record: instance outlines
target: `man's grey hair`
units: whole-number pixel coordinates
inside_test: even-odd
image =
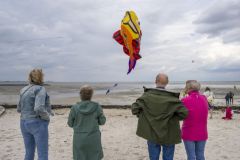
[[[199,91],[201,87],[200,83],[196,81],[190,81],[188,84],[187,89],[188,87],[188,91]]]
[[[169,82],[168,77],[167,75],[163,73],[159,73],[156,77],[156,81],[155,82],[158,88],[159,87],[165,87],[168,83]]]

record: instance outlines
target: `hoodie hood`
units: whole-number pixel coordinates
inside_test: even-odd
[[[77,109],[80,113],[85,114],[90,114],[92,113],[97,109],[98,105],[97,103],[89,101],[81,101],[83,102],[78,102],[76,105],[78,106]]]

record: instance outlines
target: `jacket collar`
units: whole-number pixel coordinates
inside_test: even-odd
[[[156,87],[156,89],[165,90],[165,87]]]
[[[179,93],[174,92],[166,90],[167,89],[157,88],[148,88],[144,87],[144,92],[149,92],[154,94],[163,95],[174,95],[175,97],[179,97]]]
[[[199,91],[195,91],[193,90],[194,91],[189,91],[188,94],[190,95],[194,94],[193,95],[199,94]]]

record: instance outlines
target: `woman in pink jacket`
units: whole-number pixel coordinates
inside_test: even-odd
[[[208,112],[208,102],[205,96],[200,94],[199,92],[200,88],[200,84],[196,81],[193,81],[188,84],[187,89],[188,87],[188,96],[182,99],[183,104],[184,104],[189,111],[188,117],[183,121],[182,130],[182,138],[184,142],[185,148],[187,154],[188,160],[205,160],[204,153],[205,145],[208,138],[207,126]]]

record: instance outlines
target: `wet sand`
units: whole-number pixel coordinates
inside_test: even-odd
[[[101,127],[102,135],[102,142],[105,156],[103,160],[148,160],[148,154],[145,140],[136,136],[137,118],[131,114],[130,109],[104,109],[104,112],[107,118],[107,124]],[[214,113],[214,118],[208,121],[209,139],[206,146],[205,156],[207,160],[240,160],[240,145],[239,141],[240,125],[240,115],[235,113],[233,121],[226,121],[221,119],[222,114],[219,110]],[[24,149],[23,140],[20,132],[19,123],[19,115],[16,111],[16,109],[7,109],[5,114],[0,117],[0,160],[22,160],[24,156]],[[66,125],[69,109],[59,109],[55,111],[56,115],[51,120],[49,127],[50,138],[49,139],[49,160],[68,160],[72,159],[72,138],[73,130]],[[175,160],[185,160],[186,156],[183,144],[177,144],[175,152]]]
[[[98,102],[103,105],[131,105],[143,92],[143,86],[150,87],[154,87],[154,83],[136,83],[138,82],[133,83],[125,82],[119,83],[117,87],[113,88],[112,89],[109,95],[105,95],[108,88],[114,84],[110,83],[89,83],[94,89],[94,93],[93,100]],[[84,83],[77,82],[75,83],[61,83],[56,82],[50,83],[45,87],[49,95],[51,100],[51,104],[64,105],[71,105],[75,103],[80,100],[79,95],[79,89]],[[214,104],[217,106],[221,106],[225,105],[225,100],[224,98],[226,93],[230,91],[234,92],[235,95],[234,100],[234,105],[240,106],[240,82],[236,82],[238,85],[236,90],[233,89],[233,85],[229,82],[218,84],[220,82],[209,82],[209,84],[202,84],[202,93],[206,86],[210,86],[215,95],[215,99]],[[12,85],[6,86],[0,86],[0,104],[6,104],[15,105],[18,103],[20,90],[24,86],[16,86]],[[166,89],[176,92],[180,92],[186,84],[182,83],[178,84],[169,84]]]

